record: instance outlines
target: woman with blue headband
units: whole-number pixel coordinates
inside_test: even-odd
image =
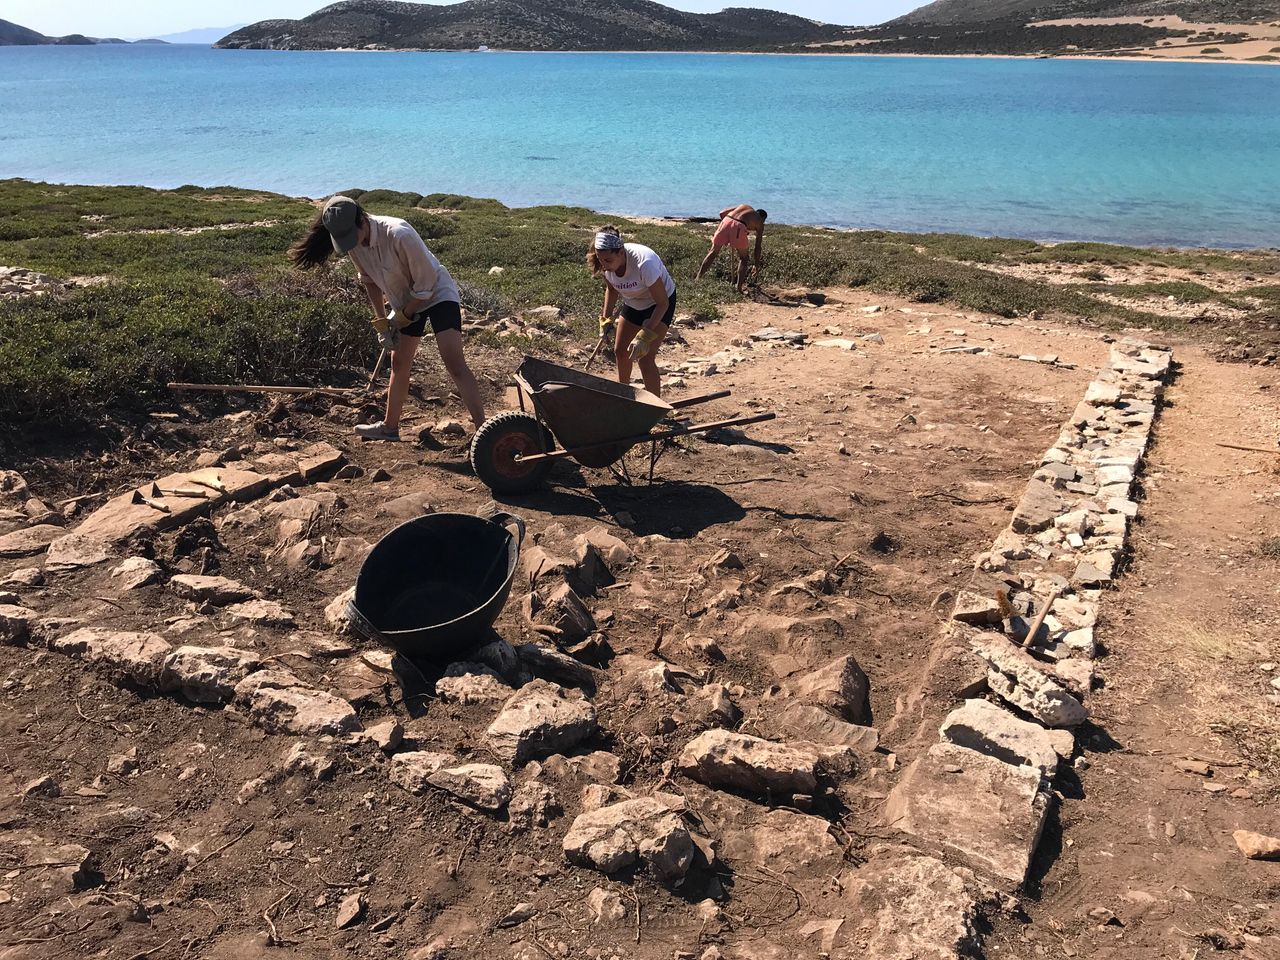
[[[618,300],[622,300],[621,321],[617,326],[614,342],[619,383],[630,383],[633,364],[639,367],[646,390],[655,395],[661,395],[661,379],[656,360],[657,353],[674,317],[676,305],[676,285],[661,258],[649,247],[636,243],[625,243],[615,227],[607,226],[596,231],[586,262],[594,275],[603,278],[605,285],[604,305],[600,319],[601,337],[607,335]]]

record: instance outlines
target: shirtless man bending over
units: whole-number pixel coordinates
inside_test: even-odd
[[[711,250],[704,259],[694,279],[700,279],[713,264],[724,247],[729,246],[733,248],[739,259],[737,275],[737,285],[739,292],[745,294],[748,269],[749,233],[756,233],[754,260],[754,265],[751,269],[751,277],[758,277],[761,269],[762,240],[768,215],[766,210],[756,208],[744,203],[721,211],[719,215],[722,219],[713,237]]]

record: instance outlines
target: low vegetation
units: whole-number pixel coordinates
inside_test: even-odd
[[[0,265],[33,269],[78,285],[36,298],[0,301],[0,416],[6,423],[79,421],[154,404],[168,381],[340,382],[371,361],[372,343],[360,290],[345,259],[311,275],[289,269],[283,252],[315,216],[315,205],[306,200],[231,188],[160,191],[134,187],[78,187],[0,180],[0,198],[10,215],[0,227]],[[780,225],[769,229],[765,282],[780,286],[856,286],[1013,317],[1039,310],[1104,324],[1161,325],[1163,319],[1096,298],[1093,287],[1053,285],[992,272],[986,265],[1050,261],[1080,264],[1104,280],[1099,265],[1144,263],[1267,274],[1280,269],[1280,257],[1264,254],[1146,250],[1097,244],[1043,245],[1024,240],[878,231],[850,232]],[[546,303],[564,308],[569,326],[546,331],[525,346],[548,350],[565,337],[592,338],[602,290],[583,265],[589,237],[602,218],[588,209],[558,206],[511,210],[493,199],[350,189],[372,212],[409,218],[460,282],[468,312],[503,316]],[[678,279],[680,312],[714,317],[721,306],[739,299],[728,279],[728,257],[722,259],[719,275],[690,280],[707,248],[710,227],[704,224],[621,224],[627,237],[658,249]],[[1165,294],[1195,301],[1216,297],[1207,287],[1187,282]],[[1259,300],[1280,304],[1280,288],[1261,287]]]

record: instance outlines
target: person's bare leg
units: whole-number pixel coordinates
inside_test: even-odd
[[[714,244],[711,249],[702,262],[693,280],[699,280],[711,267],[717,258],[723,247]]]
[[[739,253],[739,259],[737,275],[737,286],[740,293],[747,294],[746,283],[749,266],[748,258],[745,252]]]
[[[454,382],[474,424],[477,429],[485,422],[485,411],[480,391],[474,375],[465,361],[462,334],[456,330],[450,329],[437,332],[435,339],[444,366]]]
[[[422,338],[401,335],[398,345],[391,355],[390,376],[385,406],[384,425],[390,428],[398,428],[410,383],[412,364]]]
[[[619,321],[616,326],[615,343],[615,354],[618,382],[624,384],[630,384],[633,364],[629,355],[628,348],[639,332],[639,328],[624,321]]]
[[[656,361],[656,353],[657,349],[655,346],[654,351],[642,358],[637,362],[646,390],[656,396],[661,396],[661,376]]]

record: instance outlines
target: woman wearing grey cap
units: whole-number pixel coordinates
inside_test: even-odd
[[[601,337],[607,335],[618,299],[622,300],[621,322],[616,329],[615,346],[618,381],[624,384],[630,383],[633,363],[639,367],[646,390],[655,395],[661,394],[661,379],[655,357],[673,319],[676,305],[676,286],[661,258],[649,247],[635,243],[624,243],[616,227],[606,226],[597,231],[587,256],[587,263],[595,276],[602,276],[605,283],[604,304],[600,320]]]
[[[356,426],[356,434],[367,440],[399,440],[399,424],[410,381],[412,363],[429,322],[443,363],[453,380],[476,428],[484,422],[485,413],[478,385],[463,355],[460,295],[453,278],[430,251],[412,225],[402,219],[368,214],[356,201],[342,195],[330,198],[306,235],[291,247],[288,254],[296,266],[308,269],[324,262],[335,252],[348,255],[356,265],[374,314],[372,322],[381,345],[391,354],[391,372],[383,421]]]

